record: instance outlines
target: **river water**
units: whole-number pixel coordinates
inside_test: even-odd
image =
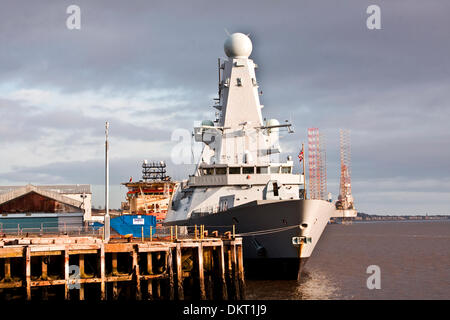
[[[350,225],[328,225],[308,262],[305,267],[301,281],[271,281],[247,280],[247,299],[306,299],[450,299],[450,220],[441,221],[405,221],[355,222]],[[381,288],[369,290],[367,286],[367,279],[373,273],[367,274],[367,267],[371,265],[379,266],[380,270]]]

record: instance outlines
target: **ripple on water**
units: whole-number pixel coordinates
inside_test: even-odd
[[[357,223],[350,225],[328,225],[305,268],[301,281],[247,281],[247,295],[249,299],[279,300],[290,299],[302,300],[317,299],[448,299],[450,295],[450,221],[438,221],[434,222],[409,222]],[[368,277],[367,270],[368,265],[378,265],[381,271],[381,290],[368,290],[366,283]]]
[[[247,280],[247,298],[251,300],[257,299],[266,300],[326,300],[339,298],[339,289],[336,283],[333,282],[331,276],[324,272],[315,270],[313,274],[306,271],[302,273],[302,277],[300,281],[292,280],[281,280],[277,281],[265,280]]]

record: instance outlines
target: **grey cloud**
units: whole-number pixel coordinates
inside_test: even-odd
[[[78,161],[56,162],[39,166],[19,167],[15,167],[13,172],[5,173],[0,173],[0,180],[7,181],[11,184],[17,185],[30,183],[33,184],[91,184],[96,186],[96,190],[103,189],[104,183],[104,159],[94,159],[86,161]],[[175,165],[168,159],[163,159],[157,150],[141,150],[141,158],[128,158],[126,157],[110,159],[110,181],[111,187],[114,191],[114,195],[111,199],[112,206],[115,208],[120,208],[120,201],[123,201],[125,194],[124,189],[119,188],[122,182],[127,182],[131,176],[135,181],[141,179],[142,174],[141,170],[142,160],[157,161],[165,160],[167,164],[167,173],[175,180],[181,180],[186,178],[188,174],[192,174],[195,166],[193,165]],[[95,207],[104,203],[102,197],[97,194],[95,196]]]
[[[2,61],[9,66],[19,66],[20,75],[24,81],[57,84],[68,90],[107,86],[120,87],[163,87],[175,84],[210,91],[214,90],[215,56],[223,55],[222,46],[225,35],[222,28],[250,32],[255,44],[254,57],[262,66],[260,80],[271,88],[280,80],[308,76],[313,85],[331,89],[345,85],[360,85],[365,82],[388,85],[400,81],[423,81],[427,79],[448,79],[449,67],[447,58],[450,50],[448,41],[444,41],[450,23],[444,14],[450,5],[444,1],[427,4],[420,1],[381,1],[384,29],[377,33],[370,33],[365,27],[365,9],[370,1],[349,1],[344,4],[326,0],[316,3],[289,1],[278,3],[271,1],[259,1],[233,2],[217,10],[219,4],[209,1],[169,2],[134,1],[132,5],[119,1],[78,1],[82,11],[82,29],[78,32],[68,31],[64,26],[68,1],[29,3],[5,2],[2,18],[3,42],[6,48]],[[30,45],[36,49],[32,51],[23,50]],[[10,78],[14,73],[6,72]]]
[[[260,67],[256,75],[263,91],[264,116],[268,118],[292,119],[297,132],[285,138],[284,144],[295,149],[305,138],[307,127],[318,127],[326,134],[330,189],[336,191],[339,171],[338,128],[352,129],[353,179],[360,202],[370,203],[375,209],[374,198],[383,196],[380,189],[370,195],[370,183],[379,179],[398,179],[389,187],[391,192],[407,190],[410,185],[428,179],[438,181],[450,178],[449,124],[450,44],[448,40],[450,2],[409,0],[397,1],[378,0],[382,13],[382,31],[368,31],[365,26],[366,8],[374,1],[230,1],[225,5],[216,1],[134,1],[130,4],[122,1],[80,1],[76,2],[82,9],[82,30],[69,32],[65,27],[65,9],[71,1],[3,1],[0,16],[0,84],[15,83],[24,88],[49,87],[65,94],[102,89],[129,94],[144,89],[183,89],[183,95],[161,97],[161,101],[180,100],[184,105],[157,106],[146,111],[129,110],[129,114],[138,119],[148,119],[149,126],[142,126],[119,119],[110,119],[116,134],[125,139],[168,141],[171,130],[179,127],[190,128],[194,119],[213,118],[214,114],[209,97],[217,92],[217,56],[223,56],[224,29],[249,33],[254,45],[252,57]],[[75,134],[103,136],[103,119],[65,110],[40,113],[17,103],[7,111],[1,103],[0,132],[3,140],[18,142],[44,135],[47,127]],[[50,176],[54,174],[64,180],[69,174],[57,167],[41,168]],[[34,168],[17,168],[17,172],[32,176]],[[123,163],[122,174],[135,165],[132,160]],[[167,120],[154,123],[153,114],[164,114]],[[71,166],[95,168],[94,164],[75,163]],[[385,206],[399,207],[391,198]],[[444,191],[450,192],[446,184],[438,185]],[[101,168],[85,170],[93,174]],[[443,198],[440,205],[449,203]],[[92,178],[97,184],[102,179]],[[439,189],[430,185],[429,190]]]
[[[170,140],[170,130],[162,128],[156,128],[153,126],[141,126],[130,123],[113,116],[105,116],[105,118],[94,117],[72,110],[67,110],[62,106],[60,110],[47,110],[34,106],[25,106],[17,102],[4,99],[0,99],[0,130],[3,143],[13,143],[17,141],[25,141],[36,140],[43,137],[49,136],[48,129],[59,131],[67,133],[71,132],[71,137],[65,140],[65,143],[72,143],[74,137],[103,137],[105,119],[109,121],[112,127],[111,133],[113,137],[117,137],[136,140],[153,141]]]

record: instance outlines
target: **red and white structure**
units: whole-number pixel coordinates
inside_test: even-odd
[[[336,207],[338,210],[351,211],[355,211],[354,208],[353,199],[351,189],[351,160],[350,137],[350,131],[347,129],[340,129],[340,159],[341,167],[340,182],[340,186],[338,200],[336,203]],[[352,212],[353,215],[357,212]]]
[[[308,128],[308,156],[309,178],[309,199],[327,200],[327,184],[326,163],[326,159],[325,140],[323,135],[319,133],[319,128]]]

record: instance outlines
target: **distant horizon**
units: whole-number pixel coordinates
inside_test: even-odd
[[[433,214],[388,214],[390,213],[384,214],[373,214],[362,212],[358,212],[358,214],[362,214],[361,213],[372,216],[448,216],[450,215],[449,213]]]

